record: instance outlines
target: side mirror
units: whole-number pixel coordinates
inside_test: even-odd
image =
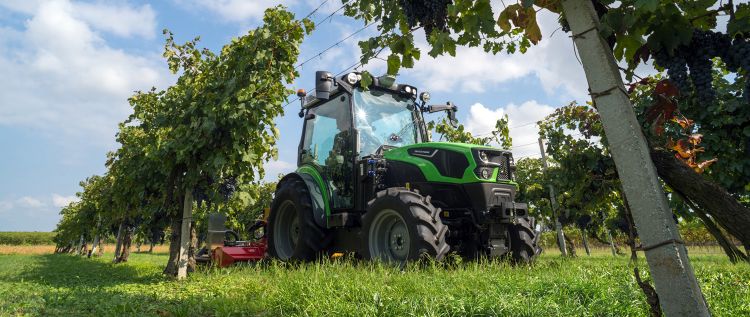
[[[330,97],[330,93],[332,89],[333,83],[333,76],[330,72],[324,71],[316,71],[315,78],[316,86],[315,90],[316,98],[323,100],[328,100]]]
[[[431,105],[427,106],[426,111],[430,113],[441,111],[446,111],[448,116],[449,122],[453,127],[457,127],[459,121],[456,119],[455,112],[459,109],[451,102],[447,102],[447,105]]]

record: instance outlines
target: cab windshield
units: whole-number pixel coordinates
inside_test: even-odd
[[[393,93],[379,90],[362,91],[361,88],[354,91],[354,115],[355,125],[359,132],[360,156],[372,155],[381,145],[402,146],[409,145],[421,142],[416,125],[417,118],[414,111],[415,105],[411,98],[403,97]]]

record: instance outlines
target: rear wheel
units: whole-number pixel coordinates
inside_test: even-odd
[[[449,228],[443,224],[439,216],[440,209],[433,206],[429,198],[404,188],[390,188],[383,191],[378,192],[377,197],[368,203],[368,209],[363,218],[362,234],[364,235],[362,250],[364,257],[368,259],[401,264],[425,257],[430,257],[440,261],[448,253],[449,247],[445,239]]]
[[[284,181],[279,184],[272,203],[268,226],[268,252],[273,257],[285,261],[293,260],[306,261],[314,260],[320,251],[328,245],[328,235],[325,229],[318,226],[314,220],[310,194],[304,182],[299,179],[292,178]]]
[[[523,218],[518,218],[516,224],[510,226],[508,230],[511,244],[510,247],[512,261],[518,263],[530,263],[535,259],[537,255],[541,253],[541,249],[538,245],[538,236],[534,228],[534,218],[528,217],[521,217]]]

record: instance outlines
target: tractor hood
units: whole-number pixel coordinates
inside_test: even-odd
[[[384,158],[390,161],[397,161],[417,166],[428,181],[437,182],[456,183],[495,182],[512,183],[512,172],[514,168],[512,154],[508,151],[481,145],[445,142],[427,142],[390,149],[384,153]]]

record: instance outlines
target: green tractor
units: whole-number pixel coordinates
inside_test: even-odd
[[[298,92],[302,105],[300,116],[305,119],[298,151],[298,170],[285,176],[279,181],[271,207],[266,231],[270,256],[281,260],[302,261],[314,260],[322,254],[353,253],[362,258],[402,264],[425,257],[441,260],[450,252],[469,258],[484,257],[507,257],[516,262],[531,262],[541,251],[537,244],[538,236],[533,218],[529,216],[526,204],[514,202],[517,185],[513,180],[514,164],[511,152],[485,146],[444,142],[430,142],[423,114],[445,111],[451,122],[455,122],[456,107],[450,103],[443,105],[428,105],[429,94],[424,92],[418,95],[416,87],[396,83],[393,76],[374,77],[369,87],[363,88],[360,73],[350,73],[337,78],[328,72],[318,71],[316,75],[316,90],[308,94]]]

